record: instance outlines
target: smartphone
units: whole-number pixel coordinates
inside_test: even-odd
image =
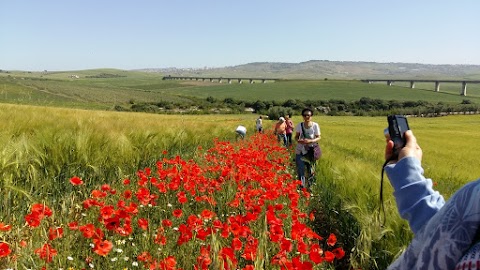
[[[388,125],[388,131],[391,139],[394,143],[393,154],[392,158],[397,158],[399,151],[406,145],[406,140],[404,134],[407,130],[410,130],[406,116],[400,115],[387,115]]]

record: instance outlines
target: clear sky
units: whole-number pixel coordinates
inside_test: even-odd
[[[176,67],[221,67],[257,62],[284,62],[295,63],[312,60],[388,62],[439,64],[480,64],[480,0],[404,0],[400,1],[370,0],[297,0],[114,0],[0,0],[0,69],[11,70],[75,70],[97,68],[109,68],[130,69]]]

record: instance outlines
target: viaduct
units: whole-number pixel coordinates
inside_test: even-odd
[[[461,89],[460,95],[465,96],[467,95],[467,84],[470,83],[476,83],[474,84],[480,83],[480,81],[478,80],[432,80],[412,79],[366,79],[361,81],[365,82],[370,84],[374,82],[386,82],[388,86],[392,86],[394,82],[410,82],[410,88],[415,88],[415,83],[418,82],[426,82],[435,83],[435,92],[439,92],[440,90],[440,83],[461,83],[462,86]]]
[[[274,82],[280,79],[272,78],[234,78],[230,77],[226,78],[220,77],[200,77],[180,76],[171,76],[169,75],[164,77],[163,76],[163,80],[188,80],[203,81],[216,82],[223,83],[224,80],[230,84],[233,82],[231,81],[236,81],[242,85],[243,81],[247,81],[251,84],[255,82],[256,81],[262,81],[260,82],[265,83],[268,81]]]

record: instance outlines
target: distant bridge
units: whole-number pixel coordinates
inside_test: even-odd
[[[163,77],[163,80],[189,80],[214,82],[223,83],[223,81],[225,81],[231,85],[232,81],[236,81],[240,84],[244,83],[243,82],[243,81],[247,81],[251,84],[252,84],[256,81],[263,82],[261,83],[265,83],[268,81],[274,82],[280,79],[276,78],[254,78],[226,77],[203,77],[181,76],[172,76],[168,75],[168,76]]]
[[[435,92],[439,92],[440,90],[440,83],[461,83],[462,87],[461,88],[460,95],[465,96],[467,95],[467,85],[468,83],[472,83],[476,84],[480,83],[480,80],[433,80],[413,79],[366,79],[361,82],[365,82],[370,84],[374,82],[386,82],[389,86],[393,85],[394,82],[410,82],[410,88],[415,88],[415,83],[418,82],[428,82],[435,83]]]

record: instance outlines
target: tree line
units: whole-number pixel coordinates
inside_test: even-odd
[[[299,114],[304,107],[312,108],[320,114],[335,116],[343,115],[356,116],[381,116],[389,114],[398,114],[422,116],[429,117],[446,115],[451,114],[475,114],[480,112],[480,106],[467,99],[458,104],[441,102],[415,101],[404,101],[375,99],[364,97],[354,101],[347,101],[339,99],[321,100],[308,100],[290,99],[285,101],[269,100],[246,101],[230,98],[218,99],[210,96],[205,99],[195,98],[191,98],[187,100],[177,101],[141,102],[130,101],[128,105],[117,105],[113,108],[118,111],[128,111],[173,114],[183,113],[186,114],[216,114],[221,113],[226,114],[253,113],[267,116],[271,119],[275,119],[286,114],[295,115]]]

